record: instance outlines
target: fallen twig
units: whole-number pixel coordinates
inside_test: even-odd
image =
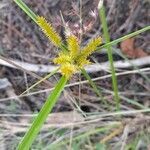
[[[128,71],[117,73],[115,74],[118,76],[130,74],[133,74],[141,72],[150,71],[150,68],[145,68],[141,69]],[[31,92],[27,94],[21,95],[16,96],[18,97],[24,97],[34,95],[41,93],[48,92],[52,91],[54,88],[48,88],[50,89],[46,89],[34,92]],[[73,83],[68,84],[64,87],[70,87],[75,86],[80,84],[84,84],[88,83],[88,80],[83,80],[85,81],[81,81]],[[101,80],[108,78],[112,77],[111,76],[111,74],[109,74],[107,75],[95,78],[92,79],[92,81],[96,81]],[[9,98],[4,98],[0,99],[0,102],[10,100],[15,98],[17,97],[7,97]],[[122,94],[121,92],[120,94]]]
[[[57,66],[51,65],[46,65],[32,64],[28,63],[15,60],[11,60],[12,64],[8,63],[6,60],[2,60],[0,56],[0,65],[2,65],[13,68],[19,69],[21,68],[15,67],[18,66],[19,66],[24,69],[29,71],[36,72],[46,73],[51,72],[58,68]],[[118,61],[114,62],[115,69],[116,68],[129,68],[134,66],[138,66],[139,68],[139,66],[148,65],[150,64],[150,56],[146,56],[148,57],[144,57],[128,61]],[[103,70],[108,70],[109,68],[109,62],[103,62],[105,63],[100,63],[89,65],[85,67],[85,70],[90,73],[93,72],[97,72]],[[10,60],[9,61],[10,63]],[[16,63],[16,66],[15,65]]]

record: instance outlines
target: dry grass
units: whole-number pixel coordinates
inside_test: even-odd
[[[109,107],[103,104],[94,93],[92,88],[86,83],[82,83],[85,79],[81,76],[76,75],[71,79],[72,86],[68,86],[55,107],[52,115],[48,120],[33,146],[33,149],[39,150],[42,149],[72,149],[99,149],[101,140],[105,142],[107,149],[119,150],[122,149],[139,149],[143,147],[148,150],[150,139],[150,120],[149,113],[139,112],[135,110],[142,109],[146,109],[150,107],[149,95],[150,85],[147,79],[150,77],[149,64],[140,67],[142,74],[137,71],[132,73],[131,67],[126,69],[118,69],[117,72],[124,75],[118,75],[118,84],[121,97],[121,111],[123,111],[120,115],[111,113],[115,110],[115,105],[113,101],[111,79],[105,77],[109,74],[108,70],[103,70],[96,73],[90,73],[93,79],[97,77],[96,83],[98,87],[102,89],[104,97],[107,101]],[[33,76],[21,69],[15,69],[0,65],[0,136],[0,149],[15,149],[16,145],[31,122],[33,118],[40,109],[49,91],[58,79],[59,75],[54,76],[48,80],[48,84],[44,83],[40,85],[24,96],[17,96],[38,80]],[[53,65],[51,61],[56,55],[57,49],[50,44],[34,23],[17,8],[15,4],[10,1],[0,0],[0,54],[6,58],[34,64]],[[115,0],[111,1],[107,0],[107,18],[109,25],[111,38],[112,40],[139,29],[148,25],[148,1],[132,0]],[[57,0],[47,0],[43,2],[40,0],[32,0],[34,1],[25,0],[31,6],[36,13],[43,15],[53,23],[59,33],[63,36],[64,27],[60,15],[61,10],[65,21],[68,22],[70,28],[78,35],[80,28],[78,25],[80,21],[79,1],[72,2],[68,0],[63,1]],[[97,0],[94,0],[92,4],[90,0],[87,0],[83,2],[82,15],[83,29],[83,45],[88,42],[91,38],[101,34],[101,27],[96,13]],[[144,33],[135,38],[137,46],[149,53],[150,48],[148,44],[149,38],[148,33]],[[99,63],[107,61],[107,54],[98,52],[90,59]],[[123,59],[115,52],[114,57],[115,61]],[[119,44],[112,48],[120,50]],[[37,73],[38,76],[43,76],[43,73]]]

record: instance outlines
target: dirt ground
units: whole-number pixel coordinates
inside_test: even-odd
[[[53,46],[33,21],[11,0],[0,0],[0,57],[0,61],[0,77],[0,149],[5,150],[10,150],[14,149],[26,130],[35,114],[39,111],[51,89],[60,78],[60,74],[57,74],[28,92],[28,93],[20,97],[19,95],[42,77],[49,73],[48,71],[41,71],[41,69],[34,71],[34,67],[39,65],[54,66],[52,60],[58,54],[58,49]],[[46,149],[52,143],[64,141],[70,138],[70,134],[73,133],[73,138],[81,134],[86,133],[91,129],[95,129],[118,122],[121,123],[121,131],[108,140],[106,144],[108,150],[126,149],[133,150],[132,146],[136,143],[136,150],[148,150],[150,147],[150,120],[149,113],[134,113],[123,115],[120,119],[118,116],[112,115],[101,117],[102,114],[108,114],[115,111],[115,103],[113,100],[111,78],[106,76],[110,74],[108,68],[95,71],[91,71],[90,75],[92,79],[99,78],[95,82],[98,88],[102,90],[103,96],[107,101],[108,105],[105,105],[93,91],[89,84],[79,83],[86,79],[81,75],[74,75],[71,79],[69,87],[67,87],[53,110],[53,115],[47,120],[46,124],[37,140],[33,146],[34,150]],[[97,6],[99,0],[31,0],[23,0],[36,14],[44,16],[52,24],[65,41],[65,31],[64,24],[67,25],[76,36],[80,37],[80,24],[82,19],[82,28],[83,34],[81,44],[84,46],[92,37],[102,36],[103,39],[101,23],[98,14]],[[125,68],[121,67],[116,68],[116,73],[125,73],[122,75],[118,75],[118,84],[121,100],[121,111],[135,111],[141,109],[146,109],[150,107],[150,63],[145,62],[149,58],[150,50],[150,44],[149,46],[150,36],[149,31],[147,31],[134,37],[134,46],[142,51],[147,59],[139,55],[134,58],[130,53],[126,54],[122,53],[123,49],[120,44],[112,46],[114,62],[123,61],[121,62],[129,61],[140,60],[139,65],[135,66],[131,65]],[[138,30],[150,25],[150,4],[149,0],[105,0],[107,18],[111,40],[114,40],[127,34]],[[95,146],[102,139],[111,133],[107,131],[89,136],[89,139],[79,144],[79,140],[75,142],[80,146],[76,149],[99,149]],[[103,64],[109,62],[105,48],[102,52],[98,51],[90,58],[93,63]],[[63,128],[63,125],[72,122],[77,123],[87,121],[86,126],[83,124],[71,126]],[[71,148],[68,141],[67,143],[57,149],[74,149],[74,143]],[[56,133],[52,134],[53,129],[58,130],[60,134]],[[23,69],[21,63],[25,63],[26,69]],[[82,8],[82,17],[79,9]],[[114,127],[111,132],[116,131]],[[15,65],[14,64],[20,64],[20,67]],[[137,71],[137,69],[142,69],[142,71]],[[140,64],[144,61],[144,65]],[[43,142],[39,142],[44,138]],[[82,2],[82,7],[79,3]],[[136,73],[131,71],[136,70]],[[36,66],[31,67],[32,64]]]

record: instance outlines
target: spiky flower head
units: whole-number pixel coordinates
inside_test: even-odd
[[[65,64],[61,64],[60,70],[62,74],[63,75],[67,77],[68,78],[70,78],[72,75],[73,74],[77,72],[78,70],[77,66],[75,64],[71,63],[63,63]]]
[[[65,54],[61,52],[60,54],[59,52],[59,56],[56,58],[54,58],[53,62],[56,64],[60,64],[71,63],[72,59],[70,55],[66,53]]]
[[[93,39],[81,50],[80,57],[85,56],[83,57],[88,57],[90,55],[94,52],[98,45],[100,45],[102,41],[101,37],[97,37],[99,38],[95,38]]]
[[[44,33],[49,39],[56,47],[61,47],[62,41],[62,39],[61,38],[55,30],[50,23],[48,23],[46,19],[44,17],[40,16],[38,16],[37,19],[37,23]]]
[[[68,51],[70,52],[70,56],[73,58],[75,58],[78,54],[80,50],[80,48],[78,40],[76,36],[72,35],[68,36],[67,39]]]

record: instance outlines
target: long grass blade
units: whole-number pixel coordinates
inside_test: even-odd
[[[38,115],[34,120],[31,126],[19,144],[17,150],[29,150],[29,149],[31,145],[35,139],[37,135],[42,127],[46,119],[54,106],[58,99],[60,95],[63,90],[65,85],[67,82],[67,78],[64,76],[62,76],[58,83],[55,87],[55,88],[52,92],[48,97],[45,103],[41,109]]]
[[[113,62],[113,58],[112,51],[110,46],[107,46],[107,51],[109,60],[110,66],[112,73],[112,82],[114,93],[114,95],[116,103],[116,109],[119,110],[120,98],[119,99],[118,89],[117,78],[115,74],[115,70]],[[102,24],[103,32],[105,39],[106,43],[109,43],[110,41],[110,35],[109,35],[107,23],[105,13],[105,9],[103,5],[99,10],[99,13]]]
[[[97,48],[97,51],[102,50],[100,49],[107,48],[108,46],[112,46],[117,44],[129,38],[131,38],[140,34],[146,31],[150,30],[150,26],[146,26],[148,27],[145,27],[141,29],[126,35],[122,37],[112,41],[101,46]]]
[[[35,23],[36,21],[36,19],[37,17],[33,11],[21,0],[14,0],[14,2],[27,14]]]

